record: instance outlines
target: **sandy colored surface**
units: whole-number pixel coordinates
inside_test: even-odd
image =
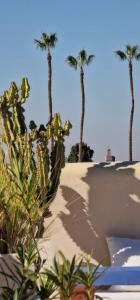
[[[51,208],[53,216],[45,220],[45,226],[48,227],[45,234],[49,237],[57,249],[61,249],[69,258],[74,254],[86,253],[89,254],[92,252],[95,259],[99,260],[105,257],[105,264],[109,262],[109,256],[105,236],[121,236],[133,238],[140,238],[140,162],[135,163],[123,162],[110,163],[112,164],[102,163],[77,163],[67,164],[63,170],[61,177],[60,187],[54,202],[52,204]]]

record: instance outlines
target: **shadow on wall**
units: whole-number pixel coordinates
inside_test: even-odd
[[[109,264],[109,255],[105,239],[106,236],[120,236],[140,238],[140,181],[134,177],[134,174],[136,162],[131,164],[127,162],[122,163],[117,163],[113,165],[106,163],[101,163],[87,168],[87,173],[85,177],[79,179],[87,183],[89,188],[87,203],[85,200],[80,194],[75,191],[74,186],[70,187],[62,185],[61,187],[63,196],[66,202],[66,207],[69,211],[69,216],[62,211],[59,215],[64,227],[68,234],[81,250],[89,254],[93,253],[94,258],[97,260],[104,258],[104,263]],[[73,201],[69,200],[73,197]],[[74,174],[70,175],[74,177]]]

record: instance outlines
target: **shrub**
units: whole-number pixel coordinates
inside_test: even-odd
[[[90,148],[87,144],[83,143],[82,146],[82,162],[92,162],[92,158],[94,153],[94,150]],[[78,162],[79,160],[79,144],[77,143],[78,144],[73,145],[71,149],[70,153],[68,157],[68,162],[74,163],[72,162]]]
[[[54,263],[51,269],[45,269],[45,261],[42,261],[37,248],[33,241],[29,240],[26,246],[18,247],[17,252],[18,266],[17,263],[14,265],[15,269],[14,272],[12,267],[8,265],[8,271],[11,271],[7,275],[4,271],[0,272],[6,277],[8,284],[8,279],[12,280],[11,286],[13,287],[8,286],[3,289],[0,299],[3,300],[45,300],[58,299],[58,295],[62,300],[83,299],[90,300],[94,299],[98,299],[102,300],[102,298],[96,295],[94,298],[94,293],[97,289],[95,282],[97,279],[101,277],[103,272],[99,271],[100,263],[96,266],[92,265],[88,257],[85,262],[83,258],[79,259],[74,255],[71,261],[66,258],[63,253],[59,251],[57,255],[54,258]],[[84,263],[84,270],[82,267],[83,261]]]

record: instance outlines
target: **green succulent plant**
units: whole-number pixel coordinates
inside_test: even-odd
[[[28,240],[26,247],[24,246],[18,247],[17,252],[17,260],[16,264],[12,267],[8,266],[9,273],[1,272],[6,278],[12,280],[14,285],[16,283],[17,287],[15,288],[9,286],[5,287],[2,287],[2,292],[0,296],[0,300],[32,300],[39,299],[46,300],[53,299],[53,295],[56,289],[55,284],[47,278],[47,274],[43,278],[42,270],[44,262],[41,259],[35,244],[32,240]],[[14,266],[14,271],[12,270]]]
[[[63,300],[71,300],[74,296],[81,295],[81,290],[79,293],[75,288],[80,286],[84,287],[84,292],[82,291],[87,300],[91,300],[93,298],[93,294],[91,292],[91,288],[96,289],[94,286],[95,281],[103,274],[98,272],[99,264],[95,267],[91,264],[89,259],[86,259],[86,263],[83,258],[79,259],[74,254],[72,260],[68,260],[60,250],[54,257],[53,265],[50,269],[46,269],[45,265],[45,261],[40,256],[36,242],[33,240],[29,239],[27,244],[22,246],[18,247],[17,252],[17,256],[16,261],[12,266],[7,264],[5,260],[3,260],[8,270],[8,273],[0,270],[0,274],[6,277],[7,285],[9,278],[12,282],[9,286],[2,287],[0,284],[0,288],[2,288],[2,292],[0,296],[0,300],[49,300],[58,299],[57,297]],[[100,296],[94,295],[95,299],[103,300]],[[84,263],[86,270],[82,268]]]
[[[7,251],[16,251],[16,247],[27,240],[27,233],[29,237],[36,235],[39,238],[43,233],[44,228],[43,226],[44,216],[48,214],[48,209],[56,194],[59,183],[61,171],[65,164],[65,155],[64,138],[69,135],[71,125],[69,121],[65,122],[63,127],[59,113],[54,115],[52,121],[45,125],[37,126],[34,121],[30,122],[29,129],[26,123],[24,114],[25,110],[23,106],[29,96],[30,87],[27,78],[23,78],[19,89],[14,81],[9,88],[0,98],[0,126],[1,130],[0,149],[0,191],[3,191],[3,197],[0,197],[0,213],[3,221],[0,225],[0,231],[1,239],[5,240],[7,247]],[[53,136],[54,146],[50,156],[48,144]]]
[[[54,256],[54,260],[52,269],[47,271],[48,278],[53,281],[58,288],[59,289],[60,299],[66,300],[70,300],[73,293],[73,290],[77,282],[77,279],[78,273],[82,264],[82,259],[77,262],[76,260],[76,256],[73,256],[72,260],[70,261],[67,259],[61,251],[59,251],[59,257]]]
[[[91,300],[91,289],[98,290],[94,286],[95,281],[103,274],[98,272],[98,268],[100,267],[100,263],[95,267],[91,263],[88,257],[86,260],[86,262],[84,262],[84,257],[80,258],[82,259],[77,259],[75,255],[73,257],[71,261],[67,259],[61,251],[59,251],[58,254],[60,256],[55,256],[53,266],[51,270],[47,270],[47,275],[50,280],[54,282],[58,289],[59,289],[60,299],[67,300],[71,300],[74,295],[77,295],[82,293],[74,290],[76,287],[82,285],[84,288],[84,296],[85,294],[87,300]],[[94,299],[98,299],[102,300],[101,296],[96,295]],[[82,267],[84,263],[86,267],[86,272]]]
[[[101,289],[105,287],[103,286],[97,287],[95,283],[97,279],[101,277],[105,271],[105,269],[103,272],[99,272],[99,269],[101,265],[101,263],[100,261],[97,265],[93,265],[93,264],[91,261],[91,257],[87,256],[85,257],[84,258],[84,262],[85,268],[80,268],[78,274],[77,279],[79,280],[80,284],[84,286],[85,288],[85,295],[87,300],[89,300],[91,299],[92,291],[92,287],[94,290],[94,292],[99,289]],[[96,294],[95,299],[99,299],[102,300],[102,298]]]

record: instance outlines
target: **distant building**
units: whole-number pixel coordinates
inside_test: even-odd
[[[106,162],[110,162],[115,161],[115,156],[112,156],[111,151],[112,150],[108,147],[105,159]]]

